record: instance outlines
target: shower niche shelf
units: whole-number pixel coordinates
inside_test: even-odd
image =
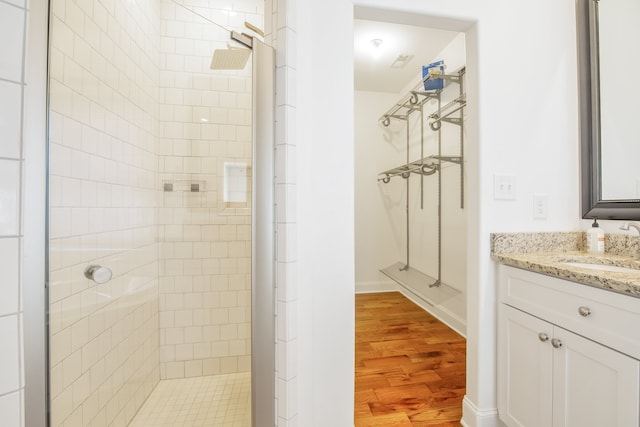
[[[182,192],[195,193],[204,192],[206,187],[206,181],[192,180],[166,180],[162,182],[162,186],[163,192]]]

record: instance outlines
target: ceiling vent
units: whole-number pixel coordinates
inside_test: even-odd
[[[414,56],[413,55],[405,54],[400,54],[393,62],[390,66],[392,68],[403,68],[412,60]]]

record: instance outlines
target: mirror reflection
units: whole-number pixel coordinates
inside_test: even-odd
[[[640,89],[634,82],[634,74],[640,64],[640,53],[635,46],[635,41],[640,38],[640,3],[636,0],[576,0],[577,22],[577,37],[580,110],[581,217],[586,218],[640,220],[640,170],[634,165],[640,157],[640,146],[637,142],[640,132],[635,126],[635,100],[640,94]]]
[[[636,70],[640,70],[640,52],[637,48],[637,42],[640,38],[640,2],[636,0],[608,0],[597,3],[598,17],[600,113],[601,161],[601,200],[627,200],[640,198],[640,169],[637,164],[640,159],[640,130],[638,126],[637,107],[640,96],[640,85],[634,83],[633,76]]]

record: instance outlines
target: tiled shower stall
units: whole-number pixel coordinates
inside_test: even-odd
[[[213,71],[208,68],[214,48],[227,49],[228,33],[208,20],[240,31],[245,20],[262,27],[263,2],[256,0],[212,1],[193,0],[184,2],[185,8],[169,0],[52,0],[50,79],[50,309],[52,426],[103,425],[127,425],[160,380],[250,371],[251,261],[251,67],[241,71]],[[85,278],[82,272],[90,264],[104,265],[113,271],[113,280],[100,285]]]

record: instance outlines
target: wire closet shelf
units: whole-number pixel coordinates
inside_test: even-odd
[[[397,263],[380,271],[405,287],[416,289],[428,282],[427,293],[435,295],[428,289],[439,288],[444,285],[443,290],[458,292],[441,282],[442,273],[442,181],[441,174],[443,161],[458,165],[460,169],[460,209],[464,208],[464,109],[467,104],[464,85],[465,67],[453,74],[446,74],[437,67],[430,69],[428,74],[413,88],[379,118],[379,122],[385,127],[389,127],[394,119],[403,122],[406,129],[406,142],[407,156],[406,163],[378,173],[378,181],[387,184],[395,177],[399,176],[406,180],[406,263]],[[409,179],[413,173],[420,176],[420,209],[424,209],[424,176],[437,175],[437,186],[438,228],[437,232],[438,250],[437,278],[433,278],[411,267],[410,262]],[[456,125],[459,129],[459,154],[451,155],[442,155],[442,122]],[[409,118],[414,113],[419,113],[420,127],[420,159],[411,161],[409,157],[410,143]],[[441,85],[438,89],[425,90],[426,83],[441,78],[444,82],[457,84],[459,88],[457,97],[442,106],[442,93],[446,85]],[[428,121],[429,127],[437,136],[437,153],[425,156],[424,121]],[[425,104],[432,100],[436,101],[437,109],[425,118]]]
[[[390,126],[392,120],[408,121],[410,115],[414,112],[423,112],[424,104],[431,100],[440,101],[442,89],[424,90],[424,86],[427,82],[439,79],[458,84],[462,87],[465,69],[463,68],[455,74],[445,74],[433,69],[412,89],[379,118],[379,122],[385,127]],[[405,164],[379,173],[378,180],[384,183],[390,182],[391,178],[399,176],[406,179],[413,173],[424,176],[432,175],[438,171],[441,161],[462,165],[463,155],[456,156],[430,155],[414,161],[409,161]],[[440,130],[442,122],[449,123],[462,126],[462,117],[450,117],[461,110],[466,106],[466,94],[461,90],[459,96],[443,106],[439,106],[437,110],[428,116],[430,129],[434,131]]]

